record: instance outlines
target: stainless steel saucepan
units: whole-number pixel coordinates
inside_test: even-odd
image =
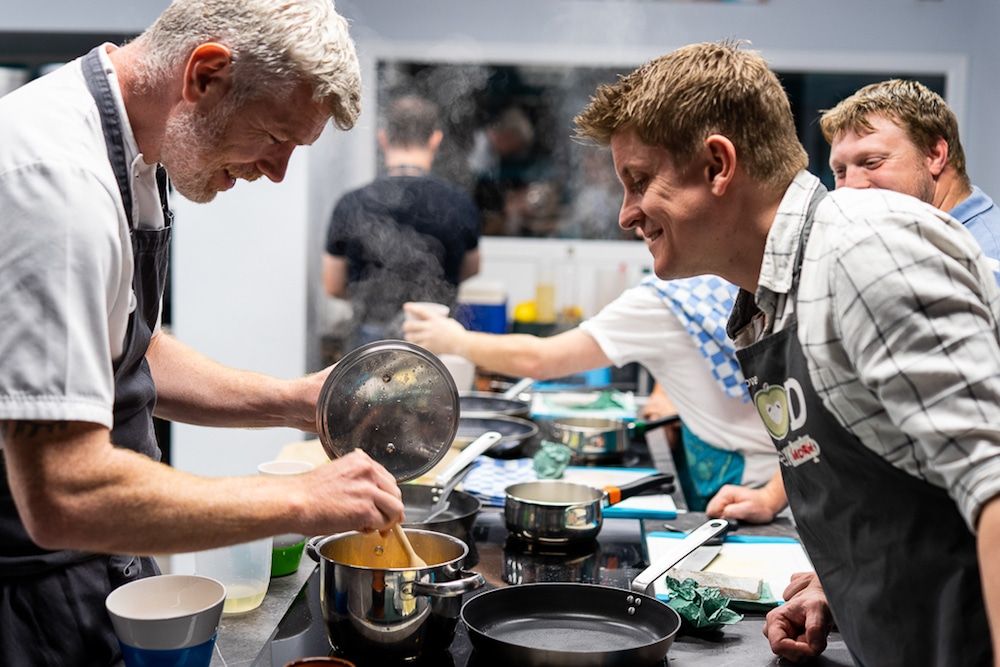
[[[574,417],[559,418],[552,420],[549,427],[554,440],[568,446],[572,451],[573,460],[579,462],[590,462],[621,458],[628,449],[633,436],[640,435],[646,431],[678,420],[677,415],[647,422],[639,421],[628,422],[622,419],[612,418]]]
[[[673,474],[654,474],[622,486],[609,486],[599,489],[583,484],[552,480],[544,480],[514,484],[507,487],[504,512],[506,526],[511,533],[525,540],[552,543],[568,543],[593,539],[601,530],[603,519],[602,509],[647,490],[667,487],[672,490]]]

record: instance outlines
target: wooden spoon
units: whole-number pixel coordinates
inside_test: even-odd
[[[427,563],[415,552],[404,530],[400,524],[393,525],[392,532],[398,540],[406,553],[409,560],[410,567],[417,569],[422,569],[427,567]]]

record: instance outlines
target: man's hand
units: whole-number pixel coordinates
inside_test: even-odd
[[[439,316],[414,303],[406,303],[403,308],[409,317],[403,324],[403,331],[406,340],[425,348],[436,354],[455,354],[464,356],[462,340],[466,330],[459,322],[451,318]]]
[[[812,571],[793,573],[789,584],[783,592],[783,600],[789,600],[803,590],[810,587],[822,590],[822,587],[815,572]]]
[[[797,662],[818,656],[826,649],[828,636],[833,626],[833,621],[826,597],[817,577],[812,573],[796,573],[784,593],[785,603],[768,613],[763,633],[768,640],[773,653],[792,662]]]
[[[297,484],[305,482],[307,489],[305,513],[307,524],[302,532],[309,534],[328,534],[350,530],[357,530],[365,532],[388,529],[404,520],[404,508],[399,487],[391,474],[361,450],[355,451],[320,467],[304,476],[295,476],[290,483]]]
[[[709,517],[718,518],[734,519],[751,523],[761,524],[772,522],[775,516],[786,505],[783,492],[780,498],[776,498],[773,490],[766,487],[755,489],[734,485],[725,485],[716,494],[707,505],[706,512]]]

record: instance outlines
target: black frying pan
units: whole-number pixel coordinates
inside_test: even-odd
[[[490,417],[499,416],[528,417],[530,413],[530,402],[515,398],[505,398],[500,395],[489,392],[461,392],[459,398],[461,417]]]
[[[447,508],[429,521],[425,519],[434,502],[434,487],[426,485],[402,484],[400,487],[407,517],[402,526],[429,530],[450,535],[463,541],[469,548],[469,552],[464,562],[464,567],[471,567],[478,563],[478,552],[472,531],[481,507],[479,499],[466,492],[455,490],[449,496]]]
[[[535,423],[523,418],[504,416],[482,417],[468,417],[464,415],[460,417],[455,439],[455,444],[461,447],[466,445],[484,432],[491,431],[499,432],[502,436],[499,442],[492,446],[488,453],[493,456],[500,457],[511,455],[521,448],[525,443],[538,434],[539,428]]]
[[[640,573],[632,583],[632,590],[577,583],[548,583],[519,585],[491,590],[470,599],[462,608],[461,616],[476,651],[488,656],[498,664],[540,667],[637,667],[662,661],[680,628],[680,617],[672,608],[652,597],[653,582],[699,546],[729,528],[726,520],[714,519],[701,525],[672,548],[669,555]]]

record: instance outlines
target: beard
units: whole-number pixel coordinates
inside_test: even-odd
[[[192,110],[183,110],[169,117],[166,124],[160,161],[168,172],[174,187],[182,196],[196,203],[207,203],[214,199],[219,190],[213,183],[219,171],[225,168],[225,164],[216,157],[220,152],[224,137],[234,115],[229,105],[221,105],[207,114],[197,114]],[[230,172],[234,178],[242,175]]]

